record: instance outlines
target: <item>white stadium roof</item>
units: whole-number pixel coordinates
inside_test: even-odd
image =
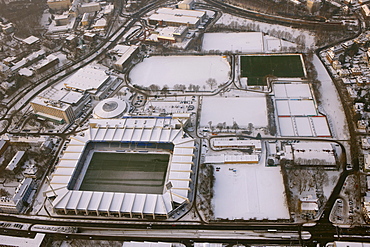
[[[158,216],[167,216],[169,212],[173,210],[172,201],[180,204],[188,201],[187,197],[190,190],[189,186],[191,179],[193,160],[194,140],[188,137],[184,137],[182,129],[175,128],[179,123],[177,119],[167,118],[139,118],[111,119],[107,121],[106,119],[94,119],[90,120],[90,128],[84,132],[84,137],[78,136],[72,137],[52,177],[49,188],[45,192],[47,196],[57,196],[53,203],[55,211],[69,213],[70,212],[87,214],[93,212],[98,215],[115,213],[121,215],[125,214],[131,217],[149,215],[153,217]],[[169,169],[166,180],[164,184],[171,182],[172,186],[172,190],[167,190],[162,194],[119,193],[115,192],[82,191],[70,190],[67,188],[77,165],[80,157],[85,146],[89,141],[104,142],[114,141],[125,142],[173,143],[174,147],[173,153],[169,165]]]

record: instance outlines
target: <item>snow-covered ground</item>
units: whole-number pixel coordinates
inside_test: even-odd
[[[266,98],[263,94],[255,93],[251,93],[244,97],[221,97],[217,96],[211,97],[204,97],[202,104],[202,111],[201,115],[200,126],[208,126],[209,121],[212,121],[212,126],[216,126],[218,123],[222,123],[226,122],[226,125],[231,127],[235,121],[240,127],[247,127],[250,122],[256,127],[266,127],[268,123],[267,118]]]
[[[313,63],[317,71],[317,77],[320,82],[321,80],[321,85],[320,89],[321,93],[321,105],[319,106],[319,110],[326,115],[330,126],[333,137],[339,139],[343,140],[347,140],[349,137],[348,127],[346,122],[345,115],[342,105],[339,98],[338,93],[331,79],[324,66],[316,55],[313,58]]]
[[[224,25],[236,28],[241,27],[247,27],[251,30],[263,32],[275,37],[282,38],[291,41],[295,41],[299,37],[305,44],[306,48],[314,47],[315,42],[315,38],[314,34],[310,33],[309,31],[305,31],[289,27],[261,22],[255,21],[234,16],[227,14],[223,14],[220,19],[216,22],[216,26],[219,25]]]
[[[230,72],[230,66],[226,58],[219,56],[154,56],[144,59],[144,61],[134,67],[130,73],[131,84],[137,84],[143,86],[150,86],[152,83],[161,87],[166,85],[171,89],[176,84],[190,85],[190,84],[203,86],[207,86],[206,81],[211,78],[215,79],[217,84],[219,85],[228,81]],[[213,87],[214,90],[217,87]]]
[[[214,197],[213,201],[214,207],[214,214],[215,218],[232,219],[248,219],[255,218],[260,220],[267,218],[271,220],[278,219],[289,219],[289,212],[286,203],[286,198],[284,192],[283,178],[280,172],[280,167],[264,167],[264,161],[257,165],[245,164],[224,164],[215,166],[220,167],[219,171],[215,171],[215,176]]]
[[[295,47],[297,46],[293,43],[276,38],[271,36],[265,35],[261,32],[242,32],[238,33],[205,33],[203,40],[202,49],[206,51],[219,51],[223,52],[227,51],[249,53],[260,53],[265,52],[280,51],[285,48],[287,49],[290,47]]]
[[[202,48],[206,51],[214,50],[225,51],[231,51],[254,52],[259,53],[264,51],[263,33],[259,32],[247,32],[245,33],[205,33],[204,35]]]

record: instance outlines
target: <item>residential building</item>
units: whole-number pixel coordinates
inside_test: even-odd
[[[9,171],[13,173],[16,173],[19,169],[20,168],[23,161],[24,161],[26,152],[24,151],[18,151],[12,159],[8,164],[5,169],[5,170]]]
[[[22,212],[24,208],[28,205],[28,201],[33,190],[34,186],[34,180],[31,178],[24,178],[17,188],[13,197],[1,197],[0,200],[0,212],[7,213],[18,213]]]

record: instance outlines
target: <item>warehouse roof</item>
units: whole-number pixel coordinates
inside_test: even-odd
[[[84,67],[79,70],[65,81],[64,83],[65,87],[84,91],[93,90],[97,90],[104,85],[105,82],[110,78],[103,70],[94,68],[92,67]]]

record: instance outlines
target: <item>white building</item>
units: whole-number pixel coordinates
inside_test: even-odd
[[[119,57],[117,61],[113,64],[113,68],[118,71],[123,72],[128,66],[131,61],[131,60],[139,51],[139,47],[135,45],[129,46],[122,45],[118,45],[114,48],[115,52],[112,52],[118,55]]]
[[[25,155],[25,151],[18,151],[16,154],[9,163],[6,167],[5,170],[7,170],[13,172],[18,169],[20,164],[23,160]]]
[[[193,0],[184,0],[180,2],[176,5],[177,8],[182,9],[189,10],[194,9],[195,1]]]
[[[71,5],[71,1],[69,0],[48,0],[47,3],[48,7],[52,10],[67,10]]]
[[[71,123],[77,116],[81,114],[82,109],[86,104],[89,99],[88,94],[81,93],[77,92],[58,89],[49,89],[41,95],[34,98],[30,103],[35,115],[42,118],[47,119],[61,123]]]
[[[153,14],[148,18],[150,24],[154,25],[158,24],[164,26],[187,26],[190,28],[197,28],[204,20],[207,16],[205,11],[188,10],[182,9],[160,8]]]
[[[63,84],[66,89],[71,90],[82,93],[89,93],[94,100],[99,100],[103,99],[111,87],[116,81],[116,78],[113,78],[107,75],[104,70],[88,66],[83,68],[82,68],[70,77],[65,80]]]
[[[78,10],[78,14],[90,13],[102,10],[99,2],[91,2],[89,3],[85,3],[79,4],[77,8]]]
[[[126,102],[116,98],[108,98],[98,103],[94,109],[93,114],[95,118],[101,118],[105,119],[114,118],[118,118],[122,117],[125,112],[127,112],[127,110],[128,106]]]
[[[5,197],[1,197],[0,200],[0,211],[6,213],[19,213],[23,210],[29,199],[33,189],[34,183],[33,179],[31,178],[24,178],[17,188],[12,198]]]

